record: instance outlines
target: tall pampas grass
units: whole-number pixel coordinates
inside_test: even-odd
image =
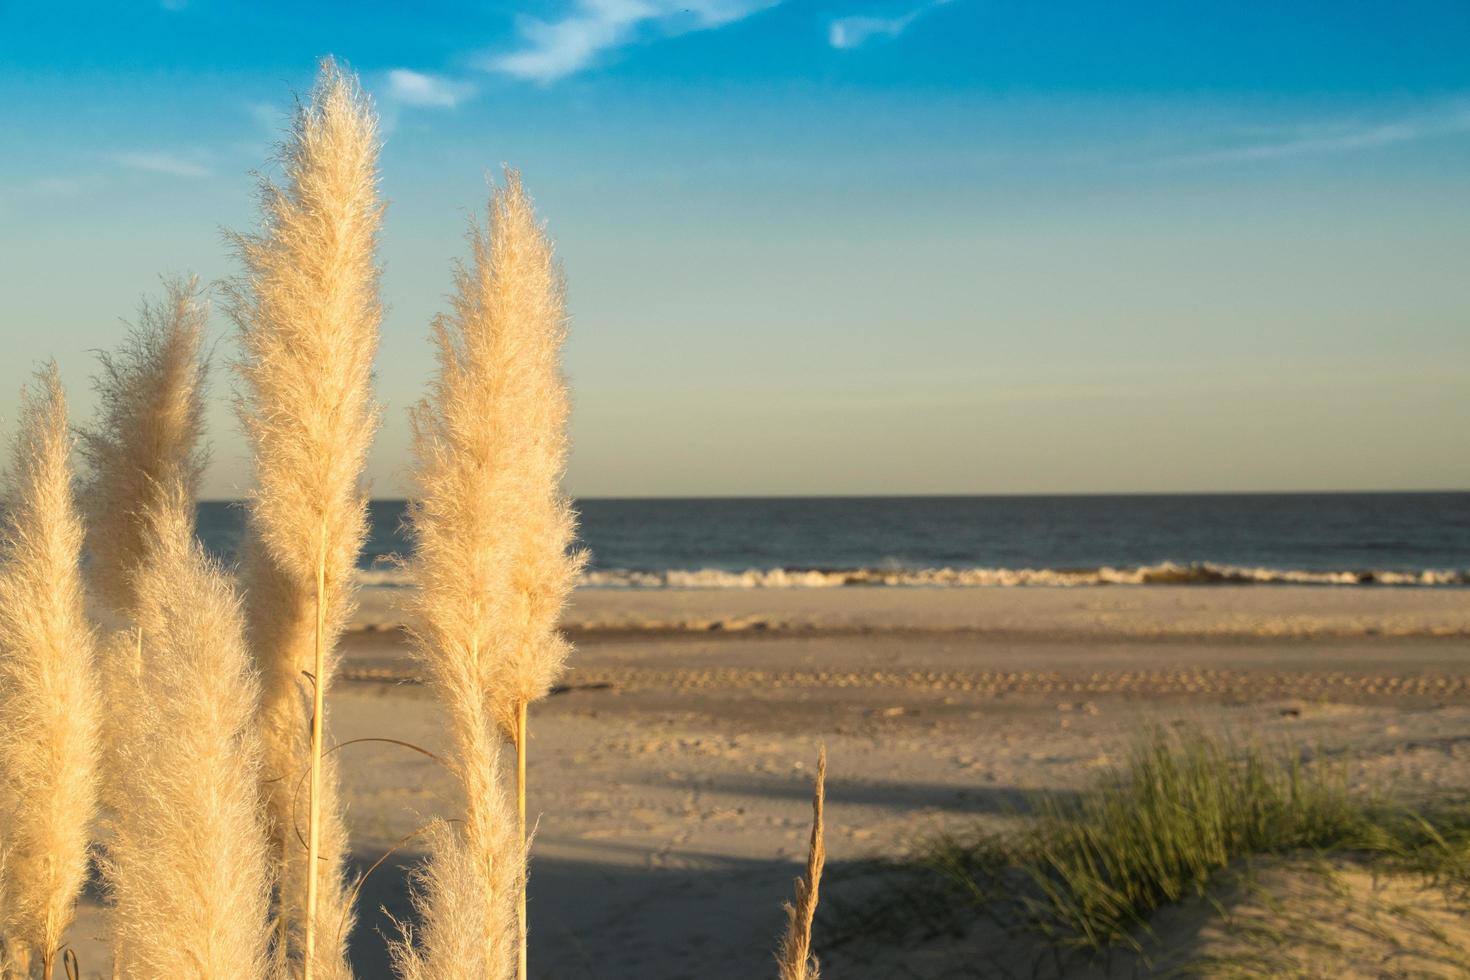
[[[346,842],[332,757],[324,757],[326,697],[335,666],[335,643],[354,604],[354,566],[367,527],[360,475],[377,420],[369,382],[380,317],[374,249],[382,210],[377,193],[375,115],[356,82],[328,60],[283,152],[285,185],[263,187],[263,230],[236,240],[246,273],[233,289],[231,307],[243,348],[240,413],[256,458],[258,486],[249,506],[250,543],[244,565],[250,639],[263,675],[261,723],[265,746],[265,787],[281,869],[280,894],[293,950],[306,980],[350,976],[345,950],[353,913],[345,873]],[[309,773],[304,821],[297,823],[296,793],[302,773]]]
[[[820,750],[813,795],[813,822],[805,875],[796,879],[796,903],[786,903],[787,928],[776,954],[779,980],[820,980],[819,962],[811,952],[811,931],[818,904],[819,889],[826,856],[824,837],[824,809],[826,766],[826,753],[824,745]]]
[[[143,645],[143,681],[133,686],[132,719],[118,756],[140,785],[114,817],[105,866],[113,902],[115,975],[133,980],[169,977],[184,980],[262,980],[273,975],[270,913],[271,867],[265,818],[259,792],[260,760],[255,722],[256,686],[244,640],[242,615],[232,586],[193,537],[193,495],[177,482],[157,493],[144,522],[142,545],[147,556],[132,578]]]
[[[0,883],[0,929],[12,967],[23,972],[38,957],[43,977],[50,979],[87,872],[90,825],[96,811],[99,707],[94,674],[94,639],[85,619],[80,560],[84,532],[73,501],[70,456],[74,444],[68,430],[65,399],[54,364],[42,372],[22,403],[0,539],[0,838],[6,855]]]
[[[144,561],[145,520],[167,488],[181,488],[189,500],[195,499],[206,460],[202,447],[205,365],[201,355],[208,310],[196,279],[169,281],[163,301],[143,304],[138,324],[116,354],[102,354],[95,386],[99,400],[98,420],[82,436],[81,451],[91,470],[81,495],[90,555],[89,579],[95,593],[113,611],[133,620],[136,606],[132,577]]]
[[[584,556],[568,552],[576,517],[559,486],[566,458],[567,392],[559,370],[559,352],[565,333],[563,285],[550,242],[538,223],[517,172],[507,171],[505,187],[492,195],[488,232],[476,227],[471,232],[472,262],[457,270],[452,310],[433,325],[440,369],[430,396],[413,414],[418,495],[409,515],[416,544],[416,640],[448,717],[456,752],[454,762],[465,796],[466,818],[458,837],[443,830],[428,875],[424,910],[429,937],[454,932],[447,919],[468,916],[482,949],[473,961],[482,968],[422,975],[504,977],[506,889],[514,887],[519,926],[517,970],[525,976],[524,795],[527,705],[545,695],[563,668],[568,646],[555,627]],[[514,840],[505,836],[497,731],[516,747],[518,819]],[[470,914],[462,897],[479,892],[481,908]]]

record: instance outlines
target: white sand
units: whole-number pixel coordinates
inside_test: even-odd
[[[582,592],[569,619],[578,647],[568,689],[532,711],[531,810],[540,815],[532,877],[532,974],[548,978],[748,978],[772,975],[770,954],[808,835],[809,776],[819,742],[829,747],[829,902],[861,893],[854,861],[899,853],[935,829],[1004,824],[1027,790],[1082,788],[1122,754],[1143,720],[1181,720],[1357,753],[1356,781],[1393,783],[1406,797],[1470,785],[1470,695],[1464,679],[1470,596],[1462,591],[1269,587],[1141,587],[1088,589]],[[435,748],[442,740],[429,692],[404,680],[416,672],[396,631],[393,596],[376,593],[347,643],[345,679],[333,701],[336,738],[394,737]],[[447,779],[423,756],[392,746],[369,744],[344,749],[342,765],[354,843],[363,867],[430,816],[454,812]],[[379,906],[405,913],[402,865],[414,859],[411,845],[368,879],[358,940],[363,977],[384,977]],[[942,976],[954,965],[932,951],[890,953],[848,948],[829,952],[833,977]],[[107,959],[98,943],[80,943],[87,975],[99,975]],[[79,939],[102,929],[94,908],[76,931]]]

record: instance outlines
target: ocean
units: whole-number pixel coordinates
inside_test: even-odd
[[[629,499],[580,499],[581,545],[591,552],[584,587],[627,587],[1042,586],[1166,583],[1286,583],[1438,587],[1470,585],[1470,492],[1355,493],[1030,496]],[[406,578],[393,561],[412,552],[403,530],[404,501],[382,500],[371,504],[371,533],[360,563],[366,584],[399,585]],[[207,547],[228,564],[235,559],[243,530],[243,510],[237,503],[201,503],[199,534]]]

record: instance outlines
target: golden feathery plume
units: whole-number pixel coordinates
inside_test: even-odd
[[[247,272],[232,290],[232,311],[243,347],[241,416],[255,455],[258,486],[250,502],[248,546],[242,572],[247,594],[247,631],[263,677],[261,716],[267,796],[281,869],[280,894],[293,957],[306,980],[349,977],[346,945],[354,914],[345,873],[346,841],[332,756],[324,756],[326,694],[336,665],[336,641],[355,603],[354,567],[366,530],[366,499],[360,477],[378,416],[370,384],[380,318],[375,250],[382,210],[377,191],[375,115],[356,82],[329,60],[283,151],[285,184],[263,188],[263,231],[236,239]],[[295,801],[302,774],[307,774],[305,815],[298,821]]]
[[[557,629],[558,619],[584,557],[569,551],[576,517],[560,485],[566,457],[568,398],[558,359],[565,332],[563,284],[550,241],[540,226],[517,173],[508,170],[505,187],[491,197],[489,230],[472,229],[472,263],[457,270],[452,312],[434,323],[439,369],[430,397],[414,410],[417,498],[411,503],[410,518],[415,541],[416,640],[447,713],[467,812],[456,859],[444,858],[433,866],[427,909],[430,921],[449,912],[437,908],[434,897],[452,891],[444,876],[469,868],[496,889],[485,892],[479,922],[488,972],[463,975],[498,976],[505,883],[515,882],[519,924],[519,974],[524,977],[524,885],[526,708],[546,694],[562,669],[569,647]],[[502,817],[496,728],[516,746],[518,832],[511,848],[495,825]],[[502,870],[508,860],[518,863],[515,880]]]
[[[39,957],[43,977],[50,980],[87,871],[90,830],[97,806],[100,707],[96,687],[93,637],[85,618],[80,559],[84,533],[73,498],[70,456],[74,442],[68,430],[65,397],[54,364],[42,371],[23,402],[0,535],[0,838],[5,848],[5,870],[0,882],[0,931],[13,967],[28,975],[29,963]]]
[[[88,578],[94,594],[116,619],[118,628],[99,649],[99,670],[104,722],[102,726],[101,793],[108,814],[115,815],[131,804],[139,776],[118,754],[138,728],[137,703],[141,678],[141,644],[134,578],[147,559],[148,517],[171,487],[182,491],[191,503],[195,498],[206,460],[201,445],[206,367],[201,354],[208,311],[196,279],[168,281],[162,302],[144,303],[138,324],[117,352],[100,356],[100,373],[93,383],[100,399],[96,420],[81,436],[80,449],[90,471],[80,493],[90,559]]]
[[[398,980],[506,980],[515,974],[519,939],[516,914],[516,900],[524,869],[523,844],[496,762],[482,781],[487,798],[477,810],[478,826],[457,828],[443,821],[433,824],[427,837],[429,857],[412,875],[413,904],[422,924],[417,933],[400,923],[401,937],[389,944]]]
[[[114,816],[104,867],[113,901],[115,974],[129,980],[151,980],[162,977],[257,980],[272,977],[271,862],[265,816],[259,790],[260,758],[255,712],[258,690],[245,645],[241,612],[232,585],[194,538],[194,497],[178,482],[160,491],[145,520],[142,542],[147,557],[132,578],[137,619],[143,638],[141,673],[147,682],[133,684],[130,720],[116,753],[138,786]]]
[[[206,460],[201,447],[206,368],[201,352],[208,311],[196,279],[168,281],[163,302],[143,305],[138,324],[117,353],[100,355],[100,376],[93,382],[99,397],[98,419],[82,436],[80,449],[91,471],[79,497],[86,522],[90,582],[96,594],[113,611],[134,619],[135,599],[131,578],[144,559],[145,518],[167,488],[180,487],[191,502],[195,499]]]

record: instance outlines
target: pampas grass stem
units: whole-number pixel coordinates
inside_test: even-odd
[[[524,848],[527,836],[526,797],[527,726],[528,704],[524,701],[517,702],[515,747],[516,755],[516,779],[517,825],[518,835]],[[519,939],[518,980],[525,980],[528,974],[528,956],[527,951],[528,923],[526,890],[524,886],[518,889],[517,914]]]
[[[267,770],[263,790],[269,801],[278,858],[282,865],[281,902],[292,945],[292,956],[306,980],[351,977],[345,945],[353,917],[345,867],[347,845],[334,763],[324,752],[328,695],[336,658],[336,640],[353,608],[355,564],[366,530],[366,498],[361,486],[362,468],[377,421],[370,380],[380,317],[375,250],[382,209],[376,190],[377,120],[356,82],[328,60],[283,152],[285,185],[263,188],[264,230],[236,240],[247,274],[233,287],[231,309],[245,351],[239,369],[245,388],[239,409],[256,458],[258,487],[252,498],[243,575],[246,583],[248,634],[263,676],[261,715]],[[307,847],[296,839],[294,787],[298,774],[309,772]]]
[[[820,980],[819,964],[811,952],[811,930],[818,903],[819,888],[826,857],[824,837],[824,808],[826,765],[826,751],[824,746],[820,749],[813,794],[813,822],[805,876],[796,879],[796,903],[786,903],[787,929],[781,941],[777,956],[780,980]]]
[[[526,846],[526,747],[526,701],[516,703],[516,832],[520,839],[520,846]],[[521,883],[516,896],[516,926],[520,934],[520,960],[516,965],[516,977],[520,980],[526,980],[526,925],[526,891],[525,882]]]
[[[99,701],[96,689],[93,636],[86,622],[80,564],[83,530],[73,497],[70,455],[74,444],[67,425],[66,402],[54,364],[43,370],[23,399],[0,537],[0,839],[4,848],[4,871],[0,878],[0,927],[9,960],[21,968],[39,956],[43,978],[50,980],[86,874],[90,830],[98,797]]]
[[[305,978],[311,980],[313,963],[316,959],[315,928],[318,900],[318,879],[317,870],[321,841],[322,767],[325,702],[325,683],[321,680],[325,675],[326,591],[326,550],[327,528],[324,521],[320,528],[315,587],[316,624],[312,680],[313,697],[311,719],[310,748],[311,752],[307,865],[309,869],[305,931]]]

